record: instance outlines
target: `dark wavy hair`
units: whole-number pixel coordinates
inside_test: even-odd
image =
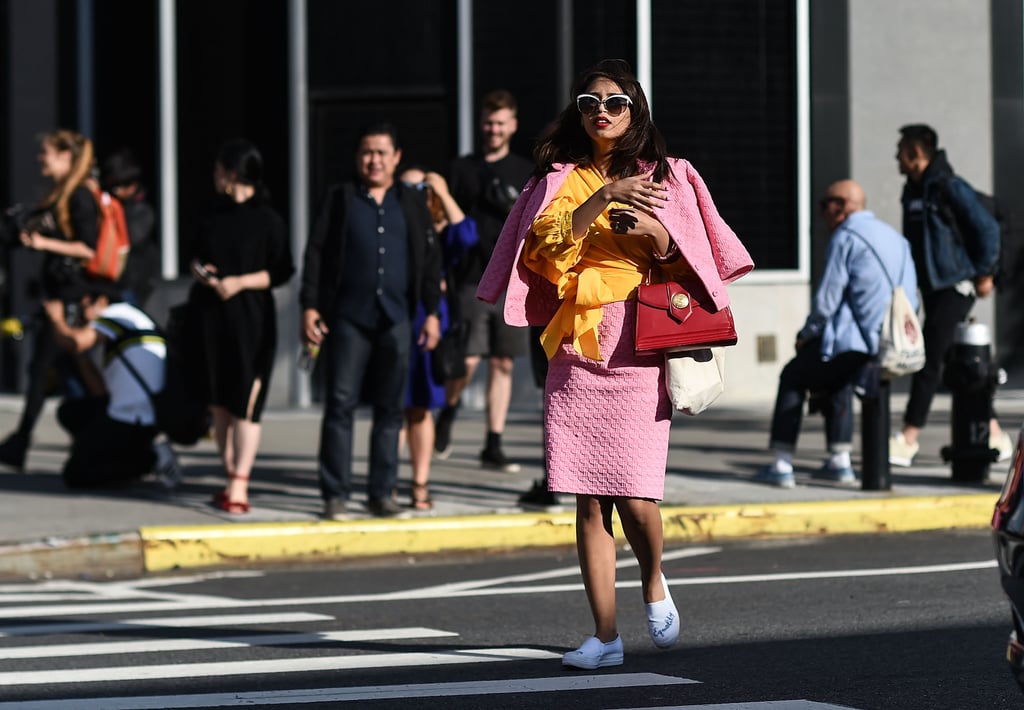
[[[255,188],[255,197],[267,202],[271,196],[263,181],[264,165],[262,156],[256,145],[243,138],[236,138],[227,141],[219,149],[216,160],[225,170],[233,174],[235,180],[242,184],[251,186]]]
[[[653,180],[661,182],[670,174],[665,140],[652,121],[649,105],[643,90],[626,61],[617,59],[606,59],[581,73],[574,82],[569,104],[541,136],[534,150],[536,173],[539,177],[552,170],[553,163],[564,162],[587,165],[593,161],[593,144],[582,125],[581,116],[576,104],[576,96],[585,92],[594,81],[604,78],[616,83],[631,100],[629,126],[611,151],[608,175],[617,179],[633,176],[640,171],[640,162],[653,168]]]

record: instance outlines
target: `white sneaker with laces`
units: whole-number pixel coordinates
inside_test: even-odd
[[[889,463],[894,466],[907,467],[911,466],[914,458],[919,451],[920,445],[916,442],[912,444],[906,441],[902,433],[889,438]]]

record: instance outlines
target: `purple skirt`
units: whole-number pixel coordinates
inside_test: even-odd
[[[641,498],[659,500],[663,499],[672,409],[664,383],[664,355],[635,355],[634,350],[636,304],[631,300],[604,305],[598,336],[603,362],[589,360],[575,351],[570,340],[566,339],[550,362],[545,391],[546,455],[550,490],[557,492]]]

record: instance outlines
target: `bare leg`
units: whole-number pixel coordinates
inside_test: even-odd
[[[511,398],[514,360],[509,357],[489,357],[489,365],[487,399],[487,411],[488,431],[500,434],[504,431]]]
[[[902,432],[904,439],[907,443],[912,445],[917,443],[921,428],[913,425],[904,425]]]
[[[990,419],[990,439],[997,439],[1002,436],[1003,430],[1000,425],[997,419],[994,417]]]
[[[615,504],[618,511],[625,535],[633,550],[640,568],[644,603],[650,603],[665,599],[665,592],[661,580],[662,571],[661,567],[663,547],[663,529],[660,509],[656,501],[634,498],[616,498]]]
[[[462,394],[465,389],[472,380],[481,360],[480,356],[470,356],[465,358],[467,374],[463,377],[458,379],[450,380],[445,383],[446,397],[446,402],[449,406],[453,407],[457,405]]]
[[[234,462],[234,443],[233,424],[235,419],[224,407],[212,406],[211,410],[213,417],[215,440],[220,458],[226,474],[229,478],[235,473]]]
[[[611,519],[613,504],[613,499],[577,494],[577,550],[582,576],[595,624],[595,637],[606,643],[613,641],[617,636],[615,587],[616,565],[616,551]]]
[[[408,433],[408,441],[412,471],[412,483],[424,486],[428,483],[432,453],[434,442],[434,421],[428,409],[422,408],[408,408],[405,413]]]
[[[247,501],[249,480],[259,445],[261,434],[261,425],[247,420],[234,420],[234,441],[235,463],[234,474],[229,481],[229,500],[235,502]]]

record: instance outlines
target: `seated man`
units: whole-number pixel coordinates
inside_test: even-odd
[[[79,355],[82,373],[89,396],[65,400],[58,409],[57,419],[72,437],[71,451],[63,471],[64,482],[71,488],[126,483],[152,471],[157,458],[152,444],[157,432],[152,401],[140,381],[140,377],[151,392],[158,392],[164,387],[166,347],[164,339],[156,332],[154,322],[142,311],[120,300],[118,289],[113,284],[92,283],[84,285],[80,302],[85,326],[71,326],[64,320],[63,305],[58,302],[48,303],[46,307],[59,347]],[[101,372],[87,352],[98,344],[103,346]]]
[[[796,339],[797,354],[781,371],[769,442],[777,459],[756,474],[754,480],[789,489],[795,486],[792,461],[801,424],[805,399],[811,392],[824,410],[829,457],[816,476],[846,485],[857,483],[850,459],[853,434],[852,390],[854,381],[871,358],[877,354],[881,328],[894,286],[902,285],[914,309],[918,309],[916,274],[907,239],[866,210],[863,189],[851,179],[832,183],[821,203],[824,220],[832,231],[823,276],[814,298],[813,309]]]

